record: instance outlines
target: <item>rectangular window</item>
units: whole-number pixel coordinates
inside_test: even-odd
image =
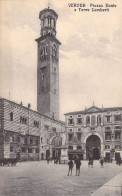
[[[17,142],[20,143],[20,138],[21,137],[17,136]]]
[[[10,146],[10,152],[13,152],[13,148],[14,147]]]
[[[68,135],[69,141],[72,141],[73,135],[71,134]]]
[[[73,146],[68,146],[68,150],[73,150]]]
[[[111,117],[110,116],[106,116],[107,122],[110,123],[111,119]]]
[[[24,117],[20,116],[20,123],[23,124],[27,125],[27,117]]]
[[[77,140],[80,141],[81,141],[81,133],[77,133]]]
[[[68,124],[71,124],[69,125],[73,124],[73,119],[69,119],[68,122]]]
[[[32,148],[28,148],[28,153],[32,153]]]
[[[82,148],[82,146],[77,146],[77,150],[83,149]]]
[[[110,146],[109,145],[105,145],[105,149],[110,149]]]
[[[39,122],[34,120],[34,127],[39,128]]]
[[[116,145],[115,148],[116,149],[121,149],[121,146],[120,145]]]
[[[39,149],[35,149],[35,153],[39,153]]]
[[[24,144],[27,144],[27,138],[24,138]]]
[[[23,147],[21,148],[23,153],[25,153],[26,152],[25,147]]]
[[[38,139],[36,139],[36,145],[40,144],[39,143]]]
[[[78,124],[82,124],[82,118],[77,118],[77,122]]]
[[[111,133],[109,132],[105,132],[105,140],[111,140]]]
[[[121,121],[121,115],[115,115],[114,118],[115,123],[116,122]]]
[[[116,140],[120,140],[121,138],[121,134],[118,130],[118,133],[116,130],[115,134],[115,138]]]
[[[33,140],[34,139],[30,138],[30,144],[33,144]]]

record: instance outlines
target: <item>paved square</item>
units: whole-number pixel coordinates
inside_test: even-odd
[[[115,164],[115,162],[111,163],[104,164],[104,168],[101,168],[99,162],[97,161],[94,162],[94,168],[88,168],[88,161],[82,161],[81,172],[80,176],[75,176],[75,164],[73,170],[73,176],[67,176],[68,170],[68,165],[55,165],[53,162],[47,165],[46,161],[41,161],[39,162],[26,162],[18,163],[16,167],[0,167],[0,196],[71,196],[69,195],[78,196],[88,196],[116,175],[121,172],[121,166]]]

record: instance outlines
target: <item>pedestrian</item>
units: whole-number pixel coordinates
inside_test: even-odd
[[[75,161],[76,165],[76,176],[79,176],[80,174],[80,169],[81,163],[80,159],[76,159],[76,163]]]
[[[47,164],[49,164],[50,159],[51,158],[47,157]]]
[[[72,160],[72,158],[68,163],[69,169],[67,177],[68,175],[69,177],[69,173],[71,177],[72,174],[72,171],[74,164]]]
[[[103,167],[104,160],[102,156],[100,159],[101,168],[102,167]]]
[[[119,163],[119,167],[121,164],[121,157],[119,157],[119,162],[118,160]]]
[[[91,156],[89,156],[88,168],[91,164],[91,168],[93,168],[93,157]]]

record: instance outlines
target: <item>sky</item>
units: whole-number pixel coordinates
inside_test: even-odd
[[[68,112],[83,110],[92,106],[94,100],[94,105],[101,108],[102,106],[107,107],[122,107],[122,11],[122,3],[118,0],[83,0],[72,0],[49,0],[50,8],[55,10],[58,14],[57,27],[57,38],[62,44],[60,47],[60,58],[59,62],[60,70],[60,119],[64,120],[64,114]],[[48,0],[0,0],[0,96],[9,99],[18,103],[22,102],[25,107],[29,102],[31,105],[31,109],[36,110],[37,106],[37,44],[34,40],[40,36],[40,28],[39,12],[48,7]],[[73,2],[74,3],[86,3],[88,6],[90,3],[99,4],[116,4],[117,8],[110,8],[110,11],[102,13],[98,12],[86,12],[74,11],[74,7],[69,7],[68,4]]]

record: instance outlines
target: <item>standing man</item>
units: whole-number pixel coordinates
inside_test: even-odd
[[[100,159],[101,168],[102,167],[103,167],[104,160],[102,156]]]
[[[71,176],[72,174],[72,170],[74,165],[72,160],[71,160],[68,162],[69,168],[68,175],[66,176],[69,176],[69,173]],[[71,172],[71,174],[70,174],[70,170]]]
[[[76,165],[76,176],[79,176],[80,174],[80,169],[81,163],[80,159],[76,159],[76,163],[75,161]]]

